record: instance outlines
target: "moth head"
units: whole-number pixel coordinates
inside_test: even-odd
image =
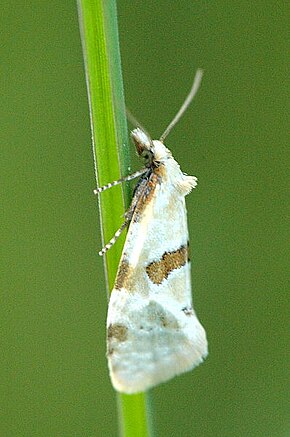
[[[135,128],[131,133],[131,137],[135,145],[138,155],[143,159],[146,166],[146,167],[150,167],[152,164],[154,156],[153,147],[153,143],[151,139],[142,129],[138,128]]]
[[[164,145],[161,141],[157,140],[152,141],[148,134],[141,129],[137,128],[131,132],[131,136],[136,148],[138,155],[142,158],[144,162],[146,167],[150,167],[152,166],[157,167],[165,162],[167,159],[172,157],[171,153]]]

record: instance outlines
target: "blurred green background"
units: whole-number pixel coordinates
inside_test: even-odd
[[[157,436],[192,437],[290,437],[289,370],[289,351],[286,264],[286,212],[289,201],[286,197],[289,155],[286,140],[287,96],[286,39],[287,5],[283,2],[136,1],[118,1],[120,39],[126,100],[128,106],[154,138],[159,136],[178,109],[189,89],[196,69],[201,66],[206,71],[202,87],[194,103],[166,141],[184,171],[199,178],[199,187],[187,199],[193,261],[194,307],[208,332],[210,354],[204,365],[152,390]],[[102,259],[96,255],[101,246],[97,202],[91,192],[95,185],[86,90],[76,5],[74,1],[66,2],[16,1],[12,3],[5,0],[1,9],[1,201],[2,205],[1,270],[1,398],[0,437],[24,437],[117,436],[116,397],[109,381],[105,355],[106,297]]]

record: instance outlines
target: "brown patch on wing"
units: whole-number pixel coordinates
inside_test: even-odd
[[[123,287],[126,288],[126,281],[129,275],[133,268],[130,266],[129,262],[125,259],[123,259],[120,263],[117,274],[116,279],[114,286],[115,289],[119,290]]]
[[[109,325],[107,333],[108,340],[115,339],[119,341],[120,342],[126,341],[128,334],[128,330],[127,326],[120,324],[113,324]]]
[[[155,261],[149,264],[146,268],[146,272],[150,280],[155,284],[160,285],[164,279],[166,279],[173,270],[180,268],[187,263],[189,259],[188,254],[188,246],[181,246],[178,250],[171,252],[165,252],[162,257],[160,261]]]
[[[128,334],[128,329],[125,325],[119,324],[110,324],[107,331],[107,341],[108,339],[107,346],[107,356],[113,355],[114,351],[114,340],[118,342],[123,342],[127,340]]]
[[[142,190],[142,192],[138,193],[139,197],[134,210],[133,222],[139,222],[142,215],[146,207],[151,201],[154,195],[157,184],[160,184],[165,175],[165,167],[161,166],[154,169],[149,178],[147,182]]]
[[[127,292],[130,293],[134,291],[134,286],[136,289],[136,277],[139,277],[140,287],[141,285],[143,271],[141,266],[132,267],[129,263],[126,258],[123,258],[120,263],[119,266],[114,286],[114,290],[120,290],[122,289]]]
[[[130,265],[126,258],[123,258],[120,263],[117,274],[114,286],[114,289],[118,291],[122,289],[124,291],[128,293],[132,293],[138,290],[139,293],[144,297],[148,297],[148,281],[144,273],[144,268],[142,264],[138,264],[134,267]],[[138,286],[137,283],[137,277],[138,279]]]

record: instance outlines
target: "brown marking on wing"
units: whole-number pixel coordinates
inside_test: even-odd
[[[181,246],[178,250],[171,252],[165,252],[162,257],[160,261],[154,261],[146,267],[146,272],[152,282],[158,285],[160,285],[164,279],[166,279],[173,270],[180,268],[187,263],[189,259],[188,254],[188,246]]]
[[[126,340],[128,336],[128,330],[127,326],[120,324],[110,324],[108,328],[107,335],[108,340],[115,339],[119,341],[120,342],[126,341]]]
[[[119,290],[122,288],[127,288],[126,285],[126,281],[130,273],[132,272],[133,268],[126,259],[127,258],[123,258],[119,265],[118,271],[117,273],[116,280],[114,286],[115,289]]]
[[[133,222],[139,222],[144,211],[146,207],[151,201],[154,195],[157,184],[161,184],[164,179],[166,175],[166,170],[164,166],[160,165],[159,167],[154,168],[154,169],[141,193],[139,194],[139,198],[134,209]]]
[[[138,291],[143,297],[147,297],[149,293],[148,286],[148,279],[144,273],[144,267],[140,264],[138,264],[133,268],[126,259],[127,258],[123,258],[120,262],[114,286],[114,290],[118,291],[122,289],[124,291],[128,293],[132,293]],[[138,286],[136,283],[137,279],[138,277]]]
[[[107,356],[109,356],[113,354],[115,349],[114,348],[114,341],[121,342],[123,342],[127,340],[128,334],[128,329],[125,325],[119,324],[112,324],[108,326],[107,335]]]

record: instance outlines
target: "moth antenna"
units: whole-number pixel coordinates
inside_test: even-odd
[[[115,233],[114,235],[106,245],[99,251],[99,255],[102,256],[113,246],[121,234],[122,232],[128,224],[128,220],[125,220],[125,221],[121,226]]]
[[[138,127],[146,134],[150,141],[151,141],[151,137],[147,131],[136,118],[126,106],[126,114],[127,118],[132,125],[136,127]]]
[[[185,112],[195,96],[200,86],[203,74],[203,70],[199,69],[198,69],[195,75],[195,76],[192,87],[189,93],[181,107],[173,119],[167,127],[163,133],[160,138],[160,140],[162,143],[172,129],[177,123]]]

